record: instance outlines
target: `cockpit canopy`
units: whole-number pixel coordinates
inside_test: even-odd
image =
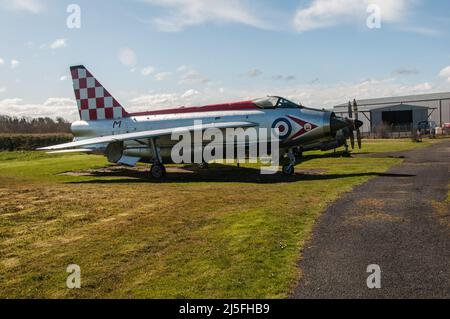
[[[281,97],[273,96],[267,96],[269,97],[260,98],[253,100],[253,104],[254,103],[260,108],[265,109],[286,108],[301,108],[301,106],[293,102]]]

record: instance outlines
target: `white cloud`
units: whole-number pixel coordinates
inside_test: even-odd
[[[144,94],[130,100],[128,104],[130,108],[134,111],[141,111],[162,109],[166,109],[177,108],[181,106],[185,106],[187,107],[195,105],[203,105],[215,100],[217,100],[217,96],[212,93],[212,91],[203,98],[203,94],[200,94],[200,92],[194,89],[190,89],[184,92],[156,93]]]
[[[427,93],[434,88],[432,84],[428,83],[422,83],[407,85],[401,84],[390,78],[386,79],[369,79],[354,83],[343,83],[332,85],[307,85],[283,89],[276,92],[268,92],[271,94],[278,94],[286,97],[296,102],[301,102],[305,105],[315,107],[331,107],[345,102],[354,98],[359,99],[377,98],[381,97],[396,96]]]
[[[450,83],[435,84],[426,82],[407,85],[398,83],[393,79],[369,79],[354,83],[343,83],[332,85],[293,85],[289,87],[283,84],[278,88],[263,89],[263,88],[250,90],[227,88],[212,88],[204,87],[201,92],[194,89],[184,90],[176,92],[154,92],[136,96],[127,103],[127,110],[131,112],[155,109],[171,108],[183,106],[203,105],[244,100],[270,95],[278,95],[283,96],[295,102],[300,102],[306,106],[321,108],[328,108],[343,103],[354,98],[360,99],[428,93],[432,90],[437,91],[446,91],[450,89]],[[70,120],[78,120],[78,113],[75,100],[68,98],[50,98],[42,103],[30,103],[18,98],[0,100],[0,113],[13,116],[27,116],[31,117],[46,116],[54,118],[60,116]]]
[[[19,98],[12,98],[10,99],[5,99],[1,101],[0,100],[0,104],[2,107],[4,106],[8,107],[9,106],[15,105],[23,101],[23,99]]]
[[[201,94],[196,90],[194,89],[191,89],[187,91],[181,95],[181,98],[185,98],[184,99],[193,97],[193,96]]]
[[[149,109],[154,109],[166,107],[176,107],[180,99],[178,94],[173,93],[160,93],[156,94],[144,94],[130,100],[130,106],[135,110],[139,111],[143,111]]]
[[[183,72],[187,70],[188,66],[184,65],[181,65],[181,66],[177,68],[177,72]]]
[[[450,83],[450,66],[447,66],[447,67],[441,70],[439,74],[440,78],[441,77],[447,78],[447,79]]]
[[[261,75],[262,75],[263,72],[261,70],[257,69],[252,69],[247,72],[247,73],[249,77],[257,77]]]
[[[1,57],[0,60],[0,66],[4,64],[5,62]]]
[[[21,117],[21,116],[32,117],[48,117],[55,118],[59,116],[69,120],[75,120],[79,119],[77,106],[75,100],[68,98],[52,97],[54,98],[49,98],[42,103],[29,103],[20,98],[16,98],[0,100],[0,109],[2,115],[16,116]]]
[[[414,86],[414,87],[411,89],[417,93],[424,93],[433,89],[433,85],[427,82],[423,83],[421,83]]]
[[[408,85],[398,83],[393,79],[390,78],[386,79],[369,79],[354,83],[343,83],[332,85],[303,85],[286,87],[285,84],[278,88],[245,90],[241,89],[226,88],[226,96],[224,96],[225,88],[213,89],[205,88],[200,94],[196,94],[197,91],[192,89],[185,92],[157,93],[144,95],[132,100],[130,104],[130,108],[136,108],[140,110],[168,108],[176,107],[182,105],[186,106],[211,104],[244,100],[271,95],[277,95],[285,97],[297,103],[301,102],[304,105],[319,108],[328,108],[343,103],[354,98],[360,99],[428,93],[432,90],[441,91],[449,90],[449,86],[437,86],[427,82]]]
[[[17,60],[13,59],[12,61],[11,59],[10,65],[12,69],[13,69],[17,68],[20,64],[21,63]]]
[[[149,66],[141,69],[141,73],[143,76],[147,76],[152,74],[153,72],[154,74],[155,68],[153,66]]]
[[[52,97],[54,98],[49,98],[45,101],[43,105],[45,106],[62,107],[76,105],[75,101],[73,99],[69,98]]]
[[[173,74],[170,72],[160,72],[155,75],[155,80],[158,81],[163,81],[170,77]]]
[[[217,0],[213,1],[207,0],[143,0],[151,5],[160,6],[168,9],[169,15],[152,19],[160,31],[176,32],[190,26],[206,23],[238,23],[259,28],[269,28],[265,20],[260,17],[261,15],[256,13],[254,8],[250,8],[246,1],[242,0]]]
[[[0,5],[5,8],[12,11],[26,11],[32,13],[39,13],[43,11],[44,7],[44,6],[41,0],[0,0]]]
[[[64,81],[68,80],[68,76],[64,75],[59,78],[60,81]]]
[[[4,87],[0,87],[0,93],[2,93],[6,92],[6,88]]]
[[[374,4],[379,6],[381,10],[381,16],[382,22],[398,22],[402,20],[409,6],[415,0],[325,0],[314,0],[308,6],[301,8],[296,12],[293,23],[295,28],[298,32],[302,32],[345,24],[363,21],[368,17],[367,9],[369,5]]]
[[[178,67],[178,72],[181,74],[179,84],[185,84],[189,85],[197,83],[201,83],[204,84],[209,82],[210,80],[207,78],[201,75],[194,67],[190,66],[183,66],[179,68]]]
[[[67,47],[67,39],[61,38],[60,39],[56,39],[50,46],[51,49],[58,49]]]
[[[126,66],[134,66],[137,62],[137,58],[135,53],[132,49],[125,47],[123,48],[121,48],[118,53],[118,57],[121,63]]]

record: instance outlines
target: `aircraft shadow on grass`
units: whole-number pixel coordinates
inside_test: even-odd
[[[193,165],[187,165],[180,167],[168,167],[167,176],[161,180],[152,179],[147,170],[138,170],[134,168],[122,167],[113,167],[113,169],[103,169],[90,171],[87,176],[92,179],[76,181],[67,182],[73,184],[109,184],[132,183],[193,183],[197,182],[244,183],[269,184],[290,183],[300,181],[331,180],[350,177],[373,176],[396,177],[414,177],[415,175],[384,173],[371,172],[361,173],[350,173],[338,174],[328,173],[323,170],[308,170],[298,167],[294,176],[286,176],[279,172],[275,174],[261,174],[260,168],[239,167],[220,164],[213,164],[207,169],[201,169]]]

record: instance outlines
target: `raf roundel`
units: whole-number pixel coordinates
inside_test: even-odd
[[[280,118],[276,120],[275,120],[272,125],[272,128],[277,129],[278,129],[278,135],[281,140],[287,139],[291,134],[292,130],[292,126],[289,120],[288,120],[284,118]]]

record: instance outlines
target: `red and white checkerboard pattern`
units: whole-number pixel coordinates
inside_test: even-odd
[[[101,120],[118,119],[127,116],[127,113],[117,100],[111,96],[109,92],[100,84],[84,66],[71,67],[71,71],[75,95],[81,120],[88,121]]]

